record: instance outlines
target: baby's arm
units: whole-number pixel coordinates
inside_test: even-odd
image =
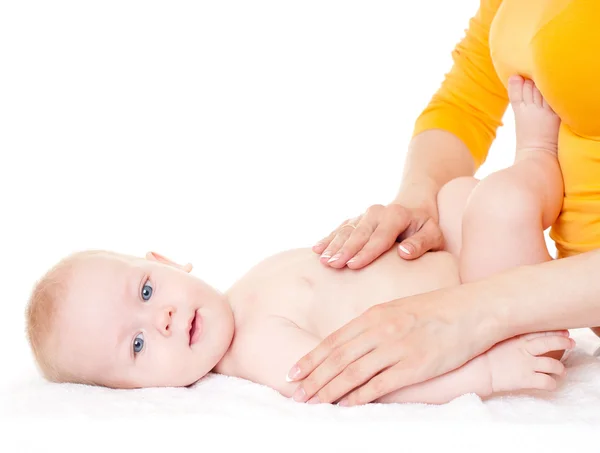
[[[272,317],[254,322],[245,328],[244,338],[241,342],[245,350],[236,352],[236,356],[240,358],[241,377],[273,388],[286,397],[291,397],[299,383],[289,383],[284,379],[291,366],[301,357],[318,345],[319,339],[284,318]],[[486,355],[481,355],[458,369],[437,378],[399,390],[383,397],[376,402],[391,403],[395,402],[438,403],[445,403],[463,394],[475,393],[483,397],[492,393],[489,363]]]
[[[320,340],[313,335],[303,330],[289,320],[279,317],[269,317],[252,323],[244,328],[245,332],[242,342],[243,351],[236,351],[241,371],[240,377],[261,384],[266,385],[278,391],[286,397],[291,397],[293,393],[298,387],[298,383],[288,383],[285,378],[292,365],[304,355],[317,346]]]
[[[459,368],[443,375],[421,383],[402,388],[380,398],[375,402],[384,403],[413,403],[444,404],[464,394],[476,394],[482,398],[489,396],[492,392],[492,387],[488,361],[485,353],[468,362]]]
[[[539,355],[562,349],[572,348],[574,344],[566,330],[558,332],[535,333],[513,338],[500,343],[485,353],[471,360],[461,367],[431,380],[400,389],[381,398],[376,402],[389,403],[419,403],[442,404],[464,394],[473,393],[484,399],[494,393],[534,389],[543,390],[555,390],[556,380],[552,375],[564,375],[564,366],[560,361],[550,357],[540,357]]]
[[[536,334],[514,338],[499,344],[486,353],[472,360],[458,369],[436,378],[398,390],[379,399],[382,403],[407,402],[441,404],[467,393],[474,393],[483,398],[495,392],[526,389],[552,389],[556,381],[545,373],[561,374],[565,369],[558,360],[535,356],[553,350],[568,348],[573,346],[567,332],[560,333]],[[243,349],[236,351],[240,377],[273,388],[286,397],[291,397],[299,383],[287,383],[285,377],[291,366],[301,357],[318,345],[320,339],[303,330],[287,319],[276,317],[271,317],[253,323],[245,327],[237,347]]]

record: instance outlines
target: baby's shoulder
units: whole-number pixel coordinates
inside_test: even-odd
[[[230,287],[229,293],[246,294],[245,299],[250,300],[257,297],[256,294],[265,294],[271,289],[277,288],[288,279],[299,273],[304,264],[308,262],[310,258],[315,258],[310,255],[311,251],[307,249],[292,249],[268,257],[258,263],[251,268]]]
[[[245,276],[251,276],[269,274],[280,272],[283,270],[303,264],[308,260],[317,256],[307,248],[297,248],[283,251],[272,255],[262,260],[255,265],[247,272]]]

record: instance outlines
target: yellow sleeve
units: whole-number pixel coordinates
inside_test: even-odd
[[[449,73],[445,74],[445,78],[440,87],[416,121],[413,136],[430,129],[441,129],[451,132],[463,141],[469,149],[474,159],[477,169],[485,161],[492,143],[496,136],[496,129],[502,125],[502,119],[508,104],[508,99],[506,89],[499,79],[491,60],[488,38],[491,24],[502,0],[481,0],[479,9],[476,15],[470,19],[469,26],[463,39],[452,52],[453,65]]]

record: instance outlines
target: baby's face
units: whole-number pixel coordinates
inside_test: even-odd
[[[208,285],[179,268],[148,259],[105,253],[84,258],[76,267],[69,281],[68,297],[60,304],[57,314],[57,358],[64,367],[84,379],[109,387],[126,388],[190,385],[208,373],[224,355],[232,340],[234,325],[231,309],[223,295]]]

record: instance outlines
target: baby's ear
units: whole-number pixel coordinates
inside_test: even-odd
[[[178,268],[188,273],[192,270],[192,265],[189,263],[183,266],[178,264],[171,260],[155,252],[148,252],[146,255],[146,259],[158,262]]]

